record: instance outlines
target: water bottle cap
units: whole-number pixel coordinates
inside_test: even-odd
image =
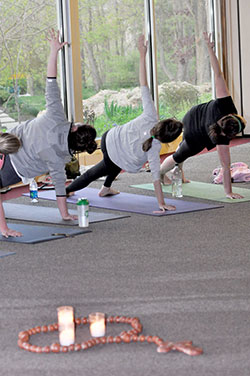
[[[87,198],[79,198],[77,204],[78,205],[89,205],[89,202]]]

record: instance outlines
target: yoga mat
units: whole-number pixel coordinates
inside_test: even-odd
[[[10,237],[6,238],[0,235],[0,241],[12,242],[17,243],[26,243],[33,244],[53,240],[57,239],[70,237],[91,232],[90,230],[86,229],[82,229],[78,228],[78,229],[66,227],[56,226],[37,226],[25,224],[18,224],[12,223],[7,225],[14,230],[19,231],[24,235],[21,237]],[[52,235],[56,233],[58,235]]]
[[[4,258],[3,257],[16,254],[15,252],[0,251],[0,258]]]
[[[5,217],[11,219],[26,221],[57,224],[69,226],[78,226],[78,220],[70,221],[65,221],[62,219],[58,209],[56,208],[37,206],[36,204],[32,205],[17,204],[9,203],[4,203]],[[92,223],[123,218],[129,217],[127,215],[115,215],[111,213],[107,213],[93,212],[89,211],[89,222]],[[77,215],[77,210],[69,210],[69,214]]]
[[[92,188],[85,188],[77,192],[67,200],[70,203],[76,203],[79,197],[87,197],[90,203],[90,206],[114,210],[137,213],[138,214],[142,214],[158,216],[171,215],[202,210],[214,209],[224,207],[221,205],[214,205],[210,204],[193,202],[177,199],[168,199],[164,201],[168,204],[177,206],[175,211],[166,211],[161,214],[153,213],[153,211],[159,210],[156,198],[155,197],[140,195],[125,193],[121,193],[117,195],[104,197],[99,197],[98,194],[99,190]],[[39,198],[42,199],[56,200],[55,191],[46,191],[42,192],[39,192]]]
[[[232,199],[226,198],[223,185],[219,185],[200,182],[192,181],[189,183],[183,184],[183,197],[188,196],[192,197],[199,198],[227,203],[237,203],[241,202],[250,201],[250,189],[233,187],[233,192],[245,197],[242,199]],[[153,184],[149,183],[150,184],[131,185],[131,187],[149,190],[154,190]],[[163,193],[171,193],[172,189],[171,190],[171,185],[162,186]]]

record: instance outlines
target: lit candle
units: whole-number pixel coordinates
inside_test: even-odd
[[[59,341],[62,346],[68,346],[75,343],[75,333],[74,316],[73,307],[67,306],[57,307],[58,317],[58,323],[59,337]]]
[[[74,344],[75,340],[75,333],[74,326],[70,327],[72,328],[68,327],[66,329],[62,330],[59,331],[59,341],[61,346],[68,346],[72,344]]]
[[[104,313],[96,312],[98,313],[93,313],[89,314],[90,332],[91,336],[94,337],[101,337],[105,335],[105,315]]]

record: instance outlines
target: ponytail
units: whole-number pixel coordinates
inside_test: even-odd
[[[213,142],[214,143],[216,143],[218,140],[218,138],[222,131],[222,129],[218,123],[217,122],[215,123],[211,125],[210,124],[209,131],[209,136]]]
[[[162,120],[157,123],[150,131],[150,136],[142,145],[142,149],[145,153],[146,152],[152,147],[152,143],[154,138],[161,142],[162,143],[168,143],[173,141],[181,134],[183,126],[182,122],[179,121],[175,119],[170,118],[168,119]]]
[[[0,133],[0,153],[5,154],[10,154],[15,153],[18,151],[21,146],[21,142],[18,137],[10,133]]]
[[[155,139],[155,136],[152,136],[149,138],[143,143],[142,148],[143,151],[146,152],[152,147],[152,142],[154,137]]]

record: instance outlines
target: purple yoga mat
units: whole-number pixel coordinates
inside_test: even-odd
[[[180,199],[165,199],[165,203],[176,206],[176,211],[166,211],[162,214],[155,214],[153,211],[159,210],[156,198],[155,197],[142,195],[125,193],[121,192],[120,194],[112,196],[102,197],[98,197],[98,189],[90,188],[87,187],[78,191],[71,197],[66,200],[70,203],[76,203],[79,197],[87,197],[91,206],[101,208],[136,213],[141,214],[158,216],[167,215],[171,215],[195,211],[205,210],[219,208],[223,207],[223,205],[215,205],[211,204],[187,201]],[[39,199],[56,200],[55,191],[39,191]],[[24,194],[25,196],[29,196],[29,194]]]

